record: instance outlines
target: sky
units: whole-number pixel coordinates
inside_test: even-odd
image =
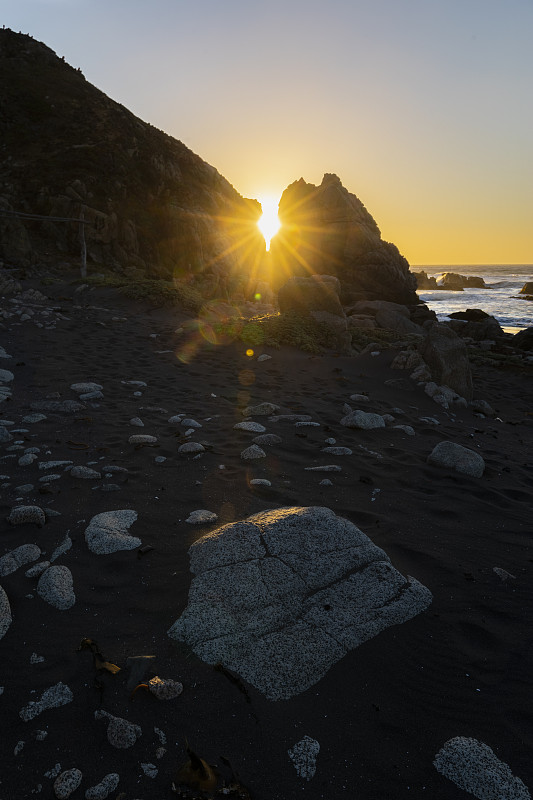
[[[377,222],[385,240],[394,242],[412,265],[508,264],[533,263],[533,0],[206,0],[0,0],[0,23],[44,42],[102,91],[146,121],[177,138],[214,167],[245,197],[279,196],[287,185],[302,177],[309,183],[320,184],[324,173],[336,173],[349,191],[357,195]]]

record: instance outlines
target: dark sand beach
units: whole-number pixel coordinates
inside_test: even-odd
[[[37,579],[24,575],[35,563],[27,563],[1,579],[13,618],[1,641],[2,726],[0,800],[54,797],[54,773],[77,768],[84,774],[74,799],[112,772],[121,776],[112,798],[155,800],[172,796],[171,783],[178,767],[186,760],[185,743],[212,764],[228,758],[255,800],[434,797],[455,800],[468,795],[432,765],[444,742],[459,735],[483,741],[529,788],[533,787],[531,701],[533,598],[532,494],[533,482],[533,367],[473,366],[475,397],[491,404],[497,417],[475,416],[471,408],[442,409],[401,371],[389,368],[397,350],[357,356],[313,356],[291,348],[254,348],[253,356],[240,341],[218,345],[203,338],[186,315],[125,300],[116,290],[94,289],[82,296],[68,283],[24,282],[49,298],[33,306],[34,316],[3,318],[0,343],[10,356],[0,366],[13,373],[12,396],[0,406],[0,422],[11,421],[12,439],[0,445],[2,555],[24,544],[37,544],[45,561],[68,535],[73,545],[54,562],[71,570],[76,601],[67,611],[55,608],[37,595]],[[188,547],[206,532],[261,511],[290,506],[325,506],[357,526],[386,553],[402,575],[414,577],[433,593],[432,605],[406,622],[391,626],[343,657],[313,686],[287,700],[270,701],[254,687],[204,663],[187,646],[170,639],[166,632],[186,608],[191,580]],[[266,458],[246,462],[240,455],[256,434],[233,429],[246,406],[265,401],[279,405],[283,414],[309,414],[317,427],[253,417],[282,442],[265,447]],[[129,532],[142,546],[105,555],[90,552],[83,534],[94,515],[120,509],[133,509],[138,515]],[[161,701],[141,690],[130,700],[128,657],[155,655],[145,674],[182,682],[184,692],[173,700]],[[427,464],[429,452],[445,439],[479,452],[486,464],[484,476],[476,478]],[[357,431],[340,425],[344,407],[357,392],[369,396],[364,410],[393,416],[396,424],[412,426],[415,436],[393,427]],[[70,385],[83,382],[101,384],[103,396],[70,413],[46,410],[42,421],[22,423],[40,400],[79,400]],[[141,727],[143,735],[128,749],[116,749],[107,741],[105,720],[94,718],[99,708]],[[306,735],[320,744],[314,778],[300,778],[287,752]],[[73,700],[24,722],[19,712],[60,682],[70,688]],[[41,526],[6,522],[13,507],[32,504],[58,513]],[[64,466],[39,470],[44,461],[65,461],[99,471],[101,478],[74,478]],[[120,672],[95,671],[92,650],[77,648],[87,636]],[[214,525],[190,525],[184,520],[198,508],[218,514]],[[167,420],[180,413],[202,424],[193,434]],[[336,456],[321,452],[330,437],[353,454]],[[188,439],[204,444],[200,456],[177,453]],[[139,447],[127,441],[135,434],[158,437],[152,445]],[[17,462],[27,448],[38,448],[36,461],[23,467]],[[308,472],[305,467],[338,464],[339,473]],[[255,478],[268,479],[272,486],[251,485]],[[1,309],[15,310],[6,297]],[[50,472],[61,477],[41,482]],[[139,417],[145,427],[130,424]]]

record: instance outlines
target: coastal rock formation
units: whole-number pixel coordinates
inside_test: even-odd
[[[435,382],[440,385],[445,385],[452,389],[467,400],[471,400],[473,396],[473,387],[471,370],[466,345],[449,327],[441,323],[435,323],[428,328],[427,336],[419,347],[419,351],[424,361],[427,365]]]
[[[520,294],[531,295],[533,295],[533,282],[526,282],[520,291]]]
[[[391,625],[400,624],[424,610],[432,600],[431,592],[412,577],[404,578],[392,565],[387,555],[353,524],[323,507],[292,507],[260,512],[243,521],[227,524],[196,541],[189,549],[193,578],[187,608],[169,631],[169,637],[189,644],[198,656],[208,663],[219,664],[238,673],[272,700],[287,699],[313,685],[345,654]]]
[[[280,312],[293,312],[311,317],[317,322],[327,326],[337,347],[347,353],[351,353],[351,337],[348,331],[347,319],[339,298],[341,286],[339,281],[336,277],[329,275],[313,275],[309,277],[292,277],[280,289],[278,293],[278,300]]]
[[[394,245],[382,240],[378,226],[361,201],[347,190],[336,175],[326,174],[320,186],[306,183],[302,178],[285,189],[279,204],[279,217],[283,227],[271,241],[272,281],[278,288],[288,276],[306,276],[311,273],[320,274],[326,272],[334,275],[341,281],[341,302],[344,306],[359,300],[384,300],[407,305],[417,303],[416,280],[409,270],[409,264]]]
[[[477,288],[490,289],[491,287],[485,284],[484,279],[479,276],[466,276],[452,272],[446,272],[436,276],[430,276],[423,270],[419,271],[413,271],[417,284],[418,290],[433,290],[462,291],[466,288]]]
[[[265,255],[265,243],[255,223],[261,214],[260,203],[242,198],[223,176],[180,142],[134,116],[85,80],[80,70],[74,69],[47,47],[26,35],[0,29],[0,96],[2,100],[2,145],[4,152],[0,164],[0,259],[19,266],[67,262],[78,265],[80,256],[79,224],[59,221],[84,216],[88,264],[120,271],[137,269],[137,274],[174,278],[181,281],[202,277],[206,294],[236,290],[245,291],[257,282],[257,271]],[[17,216],[13,212],[51,216],[58,220],[39,221]]]
[[[496,318],[479,309],[466,309],[466,311],[460,312],[455,312],[449,315],[451,322],[446,323],[451,329],[461,337],[468,337],[478,341],[497,339],[506,336]]]

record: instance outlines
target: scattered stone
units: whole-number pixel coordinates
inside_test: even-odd
[[[127,381],[121,381],[122,384],[140,387],[147,387],[147,383],[143,381],[137,380],[131,380]]]
[[[246,421],[242,422],[239,422],[232,427],[237,430],[250,431],[248,432],[264,433],[266,430],[265,426],[264,426],[259,423],[251,421]]]
[[[58,480],[62,477],[61,474],[53,473],[52,473],[39,478],[39,482],[44,484],[52,482],[56,480]]]
[[[72,546],[72,541],[69,535],[67,534],[59,546],[55,548],[50,558],[50,562],[54,562],[62,555],[70,550]]]
[[[4,589],[0,585],[0,640],[1,640],[11,625],[12,617],[9,600]]]
[[[382,416],[374,413],[370,413],[359,410],[355,410],[341,419],[340,424],[346,427],[366,430],[385,427],[385,422]]]
[[[104,387],[94,382],[73,383],[70,387],[75,393],[80,394],[95,392],[101,391]]]
[[[253,442],[258,445],[269,446],[279,444],[282,442],[282,438],[274,434],[265,433],[260,435],[253,438]]]
[[[18,459],[19,466],[28,466],[32,464],[38,457],[36,454],[26,453]]]
[[[272,358],[270,355],[266,354],[261,354],[257,359],[258,362],[263,362]]]
[[[350,396],[350,400],[354,402],[369,402],[370,398],[366,395],[362,394],[354,394]]]
[[[45,660],[43,656],[39,656],[35,653],[32,653],[31,657],[30,658],[30,664],[32,664],[43,663]]]
[[[280,406],[269,402],[264,402],[253,406],[249,406],[243,409],[242,414],[244,416],[269,416],[275,413],[280,410]]]
[[[202,424],[191,418],[185,418],[181,420],[181,425],[188,428],[192,428],[197,429],[202,427]]]
[[[104,397],[103,393],[100,391],[92,391],[94,392],[90,392],[79,395],[79,399],[85,401],[103,399]]]
[[[178,696],[183,692],[183,684],[171,679],[161,679],[158,675],[148,681],[147,686],[150,693],[160,700],[168,700],[173,699]]]
[[[464,474],[474,477],[482,477],[485,467],[485,463],[483,459],[479,454],[472,450],[450,441],[443,441],[436,445],[427,458],[427,463],[440,467],[451,469]]]
[[[100,783],[86,790],[85,795],[86,800],[106,800],[110,793],[116,789],[120,780],[119,774],[115,773],[109,773],[104,777]]]
[[[195,454],[205,452],[205,449],[203,445],[197,442],[186,442],[178,448],[178,453],[187,454]]]
[[[201,510],[196,510],[190,513],[189,517],[184,521],[191,524],[205,524],[215,522],[218,518],[217,514],[208,510],[200,509]]]
[[[126,509],[100,513],[93,517],[85,531],[85,538],[90,551],[97,554],[109,554],[124,550],[133,550],[142,544],[141,540],[129,534],[128,529],[137,519],[138,514],[133,510]]]
[[[95,470],[85,466],[74,466],[70,471],[71,477],[81,479],[90,479],[92,480],[97,479],[101,479],[101,473]]]
[[[27,415],[22,418],[22,422],[25,424],[30,424],[37,423],[43,421],[47,419],[46,415],[39,413]]]
[[[309,781],[314,777],[316,770],[316,759],[320,750],[320,745],[317,741],[306,735],[289,750],[288,754],[292,761],[299,777]]]
[[[345,455],[352,455],[352,451],[350,448],[338,446],[327,446],[329,447],[322,448],[322,452],[328,453],[329,454],[338,456]]]
[[[175,415],[168,419],[168,423],[172,424],[173,425],[180,425],[182,420],[184,417],[183,413],[178,415]]]
[[[397,429],[402,431],[408,435],[409,436],[413,436],[415,435],[415,431],[412,427],[412,426],[400,424],[401,425],[396,425],[392,428]]]
[[[144,427],[144,423],[139,417],[135,417],[130,419],[130,425],[136,426],[139,427]]]
[[[40,507],[33,505],[29,505],[27,506],[19,506],[12,509],[7,521],[12,525],[29,524],[35,524],[39,527],[42,527],[45,523],[45,513]]]
[[[322,465],[324,466],[306,467],[304,471],[323,472],[339,472],[343,469],[338,465]]]
[[[125,719],[116,717],[105,711],[100,709],[95,711],[95,719],[108,719],[107,736],[109,743],[116,748],[121,749],[126,749],[134,745],[138,738],[142,735],[142,731],[139,726],[129,722]]]
[[[61,770],[61,764],[57,763],[52,769],[47,771],[44,775],[44,777],[51,779],[56,777],[60,774]]]
[[[151,763],[141,763],[141,767],[145,775],[153,779],[157,778],[158,771],[157,767]]]
[[[333,484],[331,480],[326,478],[319,482],[319,485],[324,486],[333,486]]]
[[[83,777],[82,772],[78,769],[74,768],[63,772],[58,776],[54,782],[53,786],[56,797],[60,800],[67,800],[80,785]]]
[[[13,381],[14,379],[14,375],[11,371],[4,369],[0,369],[0,383],[8,383]]]
[[[433,763],[437,771],[463,789],[481,800],[531,800],[531,796],[528,790],[519,777],[514,776],[507,764],[499,760],[491,748],[487,745],[473,738],[461,737],[456,737],[447,741],[437,754]]]
[[[19,753],[23,750],[25,743],[23,740],[19,740],[16,745],[14,749],[14,756],[18,756]]]
[[[26,544],[20,546],[9,552],[0,558],[0,577],[4,577],[14,572],[20,567],[37,560],[41,554],[41,550],[37,545],[31,544]]]
[[[156,462],[154,463],[160,464],[164,463],[167,459],[166,457],[162,456],[156,456],[154,460]]]
[[[33,411],[66,414],[70,414],[75,413],[84,409],[85,405],[80,402],[72,400],[66,400],[62,401],[56,400],[43,400],[31,403],[30,407]]]
[[[266,457],[265,451],[257,445],[253,444],[241,452],[240,457],[244,460],[254,460]]]
[[[157,441],[157,437],[150,435],[131,435],[128,440],[129,444],[137,445],[140,444],[155,444]]]
[[[298,421],[294,423],[294,424],[296,428],[307,427],[321,427],[320,423],[312,421]]]
[[[22,709],[19,713],[20,718],[26,722],[32,720],[46,710],[52,708],[56,708],[72,702],[73,698],[73,694],[69,687],[59,681],[57,684],[44,691],[39,701],[30,701],[28,705]]]
[[[168,632],[171,638],[186,642],[200,658],[210,664],[221,663],[263,692],[269,700],[288,699],[315,684],[345,654],[391,625],[404,622],[427,608],[432,598],[430,591],[413,578],[405,578],[394,568],[385,552],[376,546],[354,525],[326,507],[275,509],[256,514],[243,521],[225,525],[201,538],[190,547],[189,552],[193,575],[188,606]]]
[[[76,598],[73,589],[73,581],[72,574],[69,568],[63,565],[56,565],[48,568],[40,577],[37,587],[37,592],[43,600],[59,610],[67,610],[72,607],[75,603]]]
[[[274,422],[278,422],[282,421],[295,423],[298,422],[308,422],[312,419],[311,415],[305,414],[282,414],[280,415],[275,415],[270,417],[269,421]]]
[[[10,441],[12,441],[13,437],[9,432],[4,426],[0,426],[0,443],[6,443]]]
[[[269,487],[272,485],[270,481],[266,479],[257,478],[255,479],[250,480],[250,485],[257,486],[265,486]]]
[[[35,565],[26,571],[25,574],[26,577],[31,578],[40,577],[41,574],[51,566],[51,562],[47,560],[39,563]]]

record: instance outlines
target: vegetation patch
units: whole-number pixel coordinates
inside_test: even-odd
[[[189,312],[196,314],[201,310],[203,299],[198,291],[190,285],[157,279],[135,279],[110,273],[100,273],[86,278],[84,282],[93,286],[116,288],[128,298],[139,301],[145,301],[157,307],[164,306],[180,307]]]

